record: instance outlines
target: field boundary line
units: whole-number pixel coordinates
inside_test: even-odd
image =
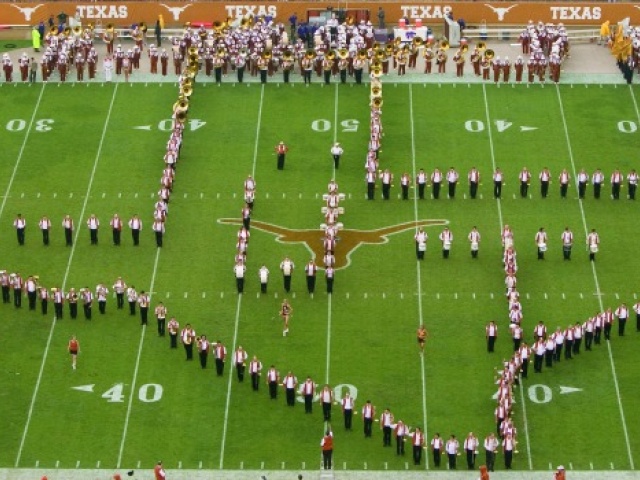
[[[22,453],[30,425],[33,412],[42,379],[52,340],[55,327],[57,322],[54,318],[51,325],[41,364],[28,411],[27,419],[19,447],[18,453],[16,459],[15,466],[18,467],[20,462]],[[89,181],[80,216],[80,222],[84,218],[90,194],[94,180],[108,126],[113,108],[118,88],[118,84],[116,84],[113,93],[105,121]],[[82,229],[77,228],[73,244],[70,251],[61,287],[64,291],[80,233]]]
[[[423,352],[418,359],[420,359],[422,398],[423,428],[423,435],[426,443],[428,441],[428,420],[426,396],[426,385],[425,356]],[[411,137],[412,177],[415,182],[416,175],[416,159],[415,136],[415,130],[413,106],[413,99],[412,84],[409,84],[409,109]],[[418,314],[419,327],[424,325],[424,320],[422,300],[421,267],[420,261],[416,259],[416,267]],[[414,207],[414,219],[417,223],[419,219],[418,206],[418,199],[415,188],[414,191],[413,201]],[[425,469],[429,471],[429,462],[428,455],[425,455]]]
[[[124,451],[132,407],[133,397],[136,390],[136,386],[140,363],[141,355],[143,347],[147,326],[146,324],[142,326],[141,332],[134,370],[133,377],[130,388],[131,392],[129,396],[122,437],[117,460],[117,468],[120,468]],[[149,299],[151,301],[155,283],[161,248],[157,248],[152,275],[149,288]]]
[[[230,368],[225,407],[222,436],[220,450],[220,457],[219,468],[221,471],[224,467],[224,456],[228,426],[229,411],[231,399],[232,378],[233,374],[231,370],[233,368],[233,364]],[[254,148],[252,168],[252,176],[255,180],[255,174],[257,162],[261,123],[265,88],[263,83],[261,86],[260,100],[258,110],[258,116],[256,128],[256,134]],[[235,353],[239,327],[241,304],[243,294],[239,293],[237,302],[235,319],[234,324],[234,335],[232,343],[232,349],[230,353],[232,359]]]
[[[495,152],[492,134],[492,127],[485,84],[483,82],[482,86],[488,134],[490,150],[490,154],[492,163],[492,176],[496,169]],[[524,393],[523,394],[524,385],[520,382],[520,390],[523,407],[522,411],[524,424],[525,435],[527,446],[528,466],[530,471],[533,470],[531,451],[531,446],[529,434],[528,419],[526,411]],[[497,198],[496,202],[498,210],[500,229],[501,233],[504,226],[501,204],[501,199]]]
[[[15,164],[6,189],[0,208],[0,218],[1,218],[15,178],[17,171],[22,159],[26,144],[31,132],[37,112],[39,108],[44,92],[47,83],[43,83],[27,129]]]
[[[610,341],[606,341],[607,347],[614,384],[621,421],[626,444],[630,468],[635,471],[635,469],[628,431],[623,407],[612,349]],[[556,84],[556,92],[563,124],[566,142],[574,180],[577,187],[577,175],[575,163],[570,140],[569,132],[560,91],[560,87]],[[604,307],[595,262],[590,262],[600,310],[604,312]],[[588,228],[582,199],[578,199],[584,231],[585,239],[588,234]]]

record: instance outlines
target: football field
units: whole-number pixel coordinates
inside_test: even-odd
[[[495,368],[511,356],[500,232],[506,223],[513,228],[518,255],[518,282],[527,341],[540,319],[551,330],[580,322],[605,309],[638,303],[637,202],[627,199],[626,181],[619,200],[610,199],[610,173],[640,168],[637,156],[640,118],[637,86],[584,84],[568,85],[399,84],[384,82],[380,168],[389,168],[395,177],[390,199],[367,201],[364,164],[369,138],[369,86],[350,85],[222,84],[198,83],[193,93],[169,209],[163,248],[156,248],[151,225],[178,86],[167,83],[0,85],[0,240],[3,271],[39,276],[42,286],[64,289],[113,285],[117,277],[152,295],[151,310],[161,301],[180,324],[225,345],[229,356],[222,376],[217,376],[212,357],[205,370],[157,334],[153,314],[146,328],[110,295],[105,313],[70,320],[66,304],[62,320],[26,306],[0,305],[5,333],[0,338],[2,352],[0,468],[151,468],[160,458],[169,469],[318,470],[321,440],[326,427],[318,402],[307,416],[302,403],[287,407],[283,388],[270,400],[265,372],[273,364],[283,378],[290,370],[301,384],[308,376],[320,387],[330,384],[338,403],[348,391],[356,399],[353,431],[345,431],[339,404],[332,408],[336,470],[435,470],[428,450],[420,466],[414,466],[409,445],[405,457],[384,446],[377,422],[371,439],[363,436],[360,409],[370,399],[379,415],[387,406],[398,420],[424,429],[428,443],[437,431],[445,440],[454,433],[461,443],[470,431],[482,439],[495,428]],[[633,310],[623,338],[614,330],[611,340],[529,376],[514,392],[518,450],[513,467],[518,470],[546,470],[561,463],[575,470],[634,470],[639,460],[640,414],[637,406],[640,335]],[[304,266],[322,242],[323,196],[332,177],[345,195],[336,259],[338,264],[333,295],[327,295],[321,270],[314,295],[307,294]],[[453,166],[461,176],[454,198],[418,198],[400,199],[400,177],[406,171],[413,179],[422,167],[430,174],[436,167],[445,172]],[[237,295],[233,268],[245,178],[251,174],[257,182],[244,294]],[[248,378],[239,383],[230,358],[239,345],[264,364],[260,390],[254,393]],[[136,213],[144,220],[140,246],[134,246],[127,226],[120,247],[112,245],[109,220],[116,212],[125,222]],[[600,167],[606,179],[602,197],[595,200],[591,184],[584,200],[578,200],[575,179],[583,167],[590,175]],[[430,236],[425,261],[415,261],[414,226],[421,222]],[[279,264],[286,255],[295,263],[292,291],[285,295]],[[495,354],[486,353],[485,324],[495,319],[500,330]],[[560,235],[568,225],[576,238],[571,261],[563,261]],[[279,307],[286,297],[294,309],[289,336],[283,338]],[[543,226],[550,239],[545,261],[538,261],[534,235]],[[466,176],[474,165],[482,173],[478,198],[470,199]],[[446,224],[454,235],[450,258],[443,260],[438,236]],[[585,238],[595,228],[602,243],[595,262],[589,262]],[[482,234],[479,257],[472,260],[467,236],[474,225]],[[76,334],[81,346],[77,370],[72,370],[66,343]],[[99,245],[90,245],[86,220],[93,214],[100,218]],[[518,174],[526,165],[533,175],[527,198],[520,198]],[[25,245],[19,247],[12,222],[19,213],[27,220]],[[37,221],[46,214],[52,221],[51,244],[44,247]],[[541,199],[538,175],[545,166],[552,172],[549,196]],[[75,222],[73,246],[65,246],[62,219],[68,213]],[[274,146],[283,140],[289,147],[284,171],[277,170]],[[573,177],[567,199],[560,198],[558,176],[563,168]],[[501,200],[494,200],[492,174],[499,167],[505,174]],[[421,356],[414,335],[422,323],[429,331],[425,354]],[[264,263],[270,271],[268,294],[260,294],[258,270]],[[338,140],[346,152],[335,171],[329,147]],[[499,454],[496,469],[505,469]],[[457,468],[467,469],[462,455]]]

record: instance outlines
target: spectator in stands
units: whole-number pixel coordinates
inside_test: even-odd
[[[291,41],[295,41],[295,36],[297,25],[297,21],[298,19],[296,11],[289,18],[288,20],[290,24],[290,31]]]
[[[378,28],[381,29],[385,29],[385,13],[384,9],[380,6],[378,10],[377,17],[378,15]]]

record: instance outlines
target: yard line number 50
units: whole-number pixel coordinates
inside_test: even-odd
[[[163,392],[163,387],[159,384],[150,383],[141,385],[138,390],[138,400],[144,403],[152,403],[157,402],[162,398]],[[124,383],[117,383],[102,394],[101,397],[107,399],[107,402],[112,403],[119,403],[124,402],[125,397],[124,390]]]
[[[326,119],[317,119],[311,122],[311,129],[316,132],[325,132],[329,131],[332,127],[332,122]],[[358,131],[359,123],[358,119],[346,119],[339,122],[342,129],[341,132],[349,132],[353,133]]]

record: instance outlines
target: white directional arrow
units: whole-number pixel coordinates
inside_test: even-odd
[[[560,386],[560,394],[574,393],[577,392],[581,391],[584,389],[574,387],[562,386]]]
[[[133,129],[143,130],[147,130],[150,131],[151,129],[151,125],[145,125],[141,126],[134,126]]]
[[[96,384],[91,384],[89,385],[84,385],[72,387],[71,388],[75,390],[93,393],[93,389],[95,385]]]
[[[206,125],[206,123],[208,122],[197,119],[191,119],[189,122],[191,131],[194,131]]]
[[[524,126],[520,126],[520,130],[521,132],[537,130],[538,128],[539,127]]]

